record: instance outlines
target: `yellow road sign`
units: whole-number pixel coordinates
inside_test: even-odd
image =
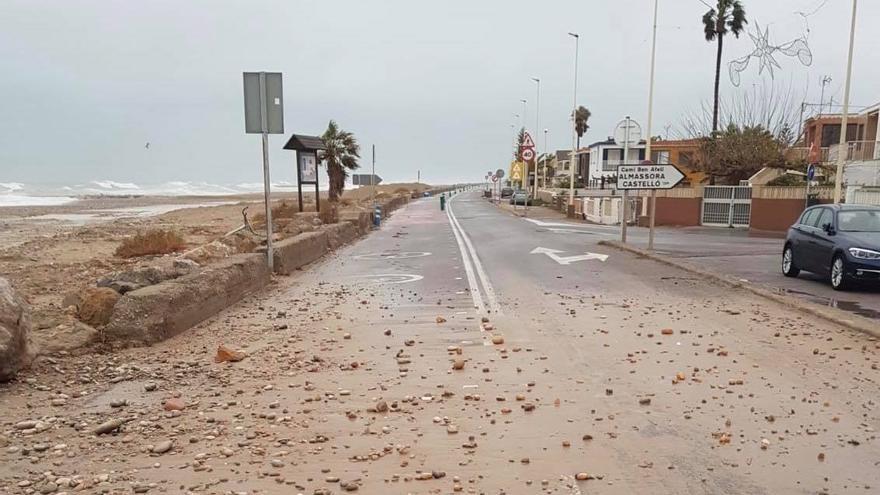
[[[510,167],[510,180],[517,181],[522,180],[524,166],[523,162],[513,161]]]

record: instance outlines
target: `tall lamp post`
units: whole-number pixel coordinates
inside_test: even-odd
[[[652,162],[651,150],[652,142],[653,97],[654,93],[655,58],[656,48],[657,15],[658,5],[658,0],[655,0],[654,6],[653,29],[650,68],[649,88],[647,122],[647,131],[646,150],[645,154],[648,161]],[[650,195],[650,207],[649,228],[648,251],[653,250],[655,228],[656,206],[656,190],[651,188]]]
[[[549,130],[545,128],[543,132],[544,132],[544,146],[545,154],[544,158],[543,175],[542,185],[546,190],[547,186],[546,182],[547,178],[546,176],[548,161],[549,154],[548,139],[548,134]]]
[[[522,189],[528,193],[528,184],[527,180],[528,174],[528,164],[526,160],[523,160],[524,166],[523,164],[524,171],[523,169],[524,176],[521,180]],[[521,129],[525,130],[526,123],[527,101],[525,98],[520,100],[523,105],[522,120],[522,124]],[[526,208],[528,207],[524,205]]]
[[[843,171],[848,152],[847,145],[847,133],[851,78],[853,53],[857,6],[857,0],[853,0],[851,25],[846,78],[845,85],[843,111],[839,144],[838,149],[837,164],[835,178],[834,203],[840,203],[842,187]]]
[[[570,32],[567,34],[575,39],[574,77],[573,103],[571,116],[572,120],[572,150],[570,156],[569,168],[570,176],[569,199],[569,206],[574,206],[574,170],[576,155],[576,138],[577,134],[575,117],[577,108],[577,88],[579,37],[579,34]]]
[[[532,77],[531,79],[537,84],[536,95],[536,124],[534,130],[536,134],[540,128],[540,89],[541,83],[540,78]],[[538,177],[537,170],[538,158],[540,155],[540,149],[537,150],[535,160],[535,182],[533,192],[533,198],[537,198],[537,189]],[[526,182],[528,185],[528,174],[526,174]],[[528,203],[527,199],[526,203]]]

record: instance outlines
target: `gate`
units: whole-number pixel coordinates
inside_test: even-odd
[[[703,193],[701,224],[707,226],[738,227],[748,227],[750,222],[751,192],[751,186],[705,186]]]

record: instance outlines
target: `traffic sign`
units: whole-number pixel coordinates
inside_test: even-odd
[[[534,149],[535,145],[533,140],[531,136],[528,132],[525,132],[524,135],[523,143],[522,144],[522,148],[530,148]]]
[[[521,153],[523,161],[528,162],[529,162],[533,161],[535,157],[535,153],[533,149],[531,148],[524,148]]]
[[[671,164],[657,164],[647,163],[638,165],[620,165],[617,169],[617,188],[623,190],[631,190],[670,189],[674,187],[684,179],[684,175],[678,168]]]
[[[511,162],[510,173],[510,179],[514,181],[518,181],[522,179],[523,167],[523,163],[518,161]]]
[[[495,175],[498,179],[502,179],[505,175],[505,174],[504,170],[499,168],[495,173]]]
[[[815,165],[813,164],[809,164],[807,170],[807,178],[809,181],[813,181],[815,176]]]
[[[627,118],[617,124],[614,133],[614,141],[617,146],[622,146],[626,145],[633,146],[637,145],[641,139],[641,128],[638,123],[631,119]]]
[[[382,179],[378,175],[370,174],[352,174],[352,185],[377,185],[381,183]]]
[[[498,180],[498,176],[494,174],[493,174],[491,178],[492,182],[497,182]]]

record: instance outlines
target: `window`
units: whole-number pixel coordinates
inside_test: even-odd
[[[853,232],[880,232],[880,211],[866,210],[857,210],[855,211],[842,211],[838,213],[838,222],[839,230]]]
[[[616,171],[617,167],[621,162],[622,156],[622,149],[609,149],[607,148],[603,150],[603,162],[602,171]]]
[[[813,222],[818,218],[820,208],[815,208],[806,211],[802,216],[799,222],[800,225],[807,226],[813,226]]]
[[[821,208],[819,213],[816,217],[815,221],[813,222],[813,226],[819,229],[824,229],[824,225],[832,223],[833,217],[831,210],[828,208]]]
[[[669,151],[656,151],[652,153],[652,157],[651,159],[653,163],[658,164],[669,164]]]
[[[692,168],[693,162],[693,152],[686,152],[684,151],[679,153],[678,165],[688,168]]]

